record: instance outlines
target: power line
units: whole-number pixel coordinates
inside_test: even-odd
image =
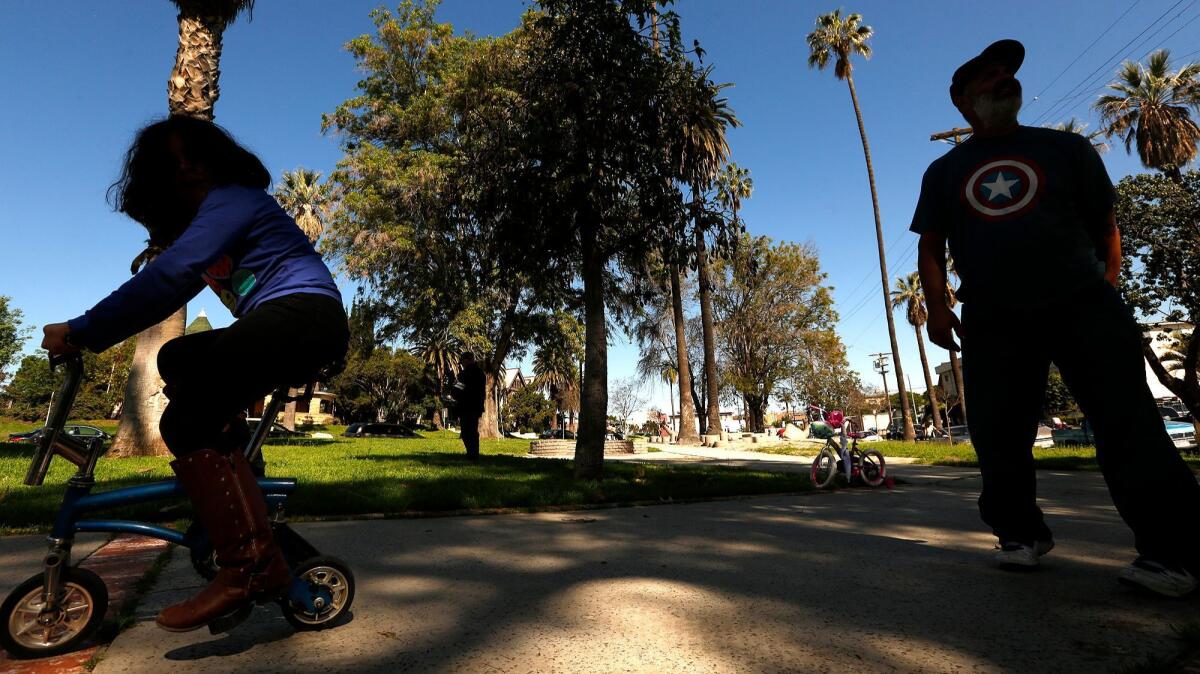
[[[1054,104],[1034,121],[1031,125],[1036,125],[1045,119],[1051,118],[1052,114],[1062,106],[1063,102],[1073,98],[1077,98],[1081,91],[1087,93],[1091,87],[1088,86],[1095,76],[1111,67],[1112,63],[1121,60],[1121,56],[1132,45],[1178,7],[1187,0],[1177,0],[1174,4],[1156,18],[1140,32],[1123,45],[1086,76],[1074,87],[1068,93],[1056,100]],[[1188,7],[1182,11],[1186,12],[1197,0],[1192,0]],[[1149,39],[1162,30],[1161,26]]]
[[[1083,50],[1061,71],[1033,98],[1034,103],[1056,82],[1072,67],[1115,26],[1141,2],[1141,0],[1137,0],[1131,5],[1119,16]]]

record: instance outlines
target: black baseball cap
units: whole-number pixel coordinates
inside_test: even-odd
[[[949,90],[952,97],[961,95],[967,83],[983,68],[994,63],[1005,64],[1015,75],[1024,61],[1025,49],[1019,41],[1011,39],[1004,39],[992,43],[979,54],[962,65],[954,72]]]

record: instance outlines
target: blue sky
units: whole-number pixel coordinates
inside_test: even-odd
[[[40,0],[4,0],[0,5],[0,79],[5,93],[0,110],[0,231],[5,252],[0,287],[34,326],[75,317],[128,277],[128,265],[145,238],[139,226],[111,212],[104,197],[135,129],[165,112],[165,83],[174,59],[177,35],[174,7],[166,0],[116,0],[104,3],[47,3]],[[855,78],[873,153],[892,278],[915,268],[915,236],[906,233],[925,166],[949,147],[928,141],[929,133],[962,124],[945,91],[954,68],[997,38],[1020,38],[1028,52],[1020,76],[1027,96],[1023,122],[1058,122],[1074,115],[1097,127],[1089,107],[1122,58],[1141,58],[1153,48],[1170,47],[1175,55],[1200,60],[1200,8],[1194,0],[1067,0],[994,3],[870,0],[851,5],[875,30],[873,59],[856,62]],[[678,5],[686,39],[700,39],[720,81],[733,82],[727,97],[745,126],[730,133],[734,160],[751,170],[756,190],[742,212],[752,233],[815,244],[833,287],[851,363],[868,383],[880,384],[868,354],[888,350],[870,201],[862,152],[845,83],[807,68],[804,39],[817,15],[837,5],[787,0],[682,0]],[[376,1],[258,0],[252,22],[242,18],[226,32],[216,119],[261,156],[273,174],[303,166],[329,173],[340,157],[335,138],[320,133],[320,115],[352,95],[359,75],[343,44],[373,28],[368,15]],[[445,0],[438,17],[477,34],[499,34],[514,28],[526,3],[519,0]],[[903,364],[916,389],[923,389],[915,337],[897,313]],[[614,345],[609,360],[612,379],[631,375],[637,352],[623,341]],[[1103,158],[1114,180],[1142,168],[1116,146]],[[232,320],[216,298],[203,293],[189,307],[190,317],[204,307],[217,327]],[[647,392],[665,408],[666,390],[649,386]],[[931,363],[943,362],[945,353],[930,345]]]

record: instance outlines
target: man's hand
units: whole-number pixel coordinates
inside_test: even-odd
[[[961,351],[954,338],[956,334],[961,341],[962,335],[962,328],[958,317],[948,308],[932,311],[932,305],[926,326],[929,338],[931,342],[949,351]]]
[[[68,342],[68,336],[70,331],[67,323],[58,323],[48,324],[43,327],[44,337],[41,346],[45,349],[53,356],[74,353],[79,351],[79,347],[73,345]]]

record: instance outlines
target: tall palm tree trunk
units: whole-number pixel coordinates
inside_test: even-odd
[[[707,253],[703,233],[697,228],[696,235],[697,269],[702,325],[706,392],[707,432],[711,435],[719,435],[722,431],[719,409],[719,385],[715,349],[715,325],[713,316],[710,275],[707,266]]]
[[[575,453],[575,477],[583,479],[601,479],[603,475],[604,446],[607,417],[607,335],[604,298],[604,272],[605,260],[599,246],[597,223],[587,223],[582,228],[581,235],[584,253],[582,271],[585,323],[585,363],[580,402],[580,420]]]
[[[680,444],[697,443],[699,439],[696,429],[695,407],[692,395],[692,379],[686,341],[686,324],[683,310],[681,284],[682,284],[680,267],[676,264],[671,264],[671,283],[673,318],[676,345],[679,395],[679,410],[680,418],[678,432],[678,440]]]
[[[887,323],[898,389],[900,395],[904,430],[904,439],[910,442],[915,440],[915,433],[912,415],[905,386],[889,291],[889,278],[886,261],[885,250],[877,192],[868,140],[852,76],[847,75],[847,80],[863,147],[870,187],[877,241],[883,297],[885,304],[885,316]]]
[[[961,362],[956,351],[950,351],[949,354],[952,372],[957,393],[958,403],[964,424],[968,424],[967,407],[965,397],[965,392]]]
[[[927,395],[931,405],[934,428],[941,431],[943,427],[939,406],[939,402],[930,371],[920,325],[916,325],[915,329],[922,366],[922,370],[925,379]]]
[[[157,370],[157,355],[161,346],[171,339],[183,335],[186,322],[186,307],[177,311],[163,322],[144,331],[138,335],[119,426],[110,454],[114,456],[170,456],[169,452],[159,432],[159,422],[167,401],[163,392],[164,384]],[[219,97],[219,70],[224,22],[204,9],[203,2],[188,5],[192,12],[178,14],[179,35],[176,60],[168,81],[168,109],[170,114],[191,116],[207,120],[213,120],[215,103]]]
[[[179,37],[176,61],[168,82],[168,103],[170,113],[194,117],[211,121],[215,104],[219,97],[219,64],[221,55],[224,22],[212,13],[204,11],[203,3],[190,3],[188,6],[192,13],[186,14],[182,12],[178,15]]]

